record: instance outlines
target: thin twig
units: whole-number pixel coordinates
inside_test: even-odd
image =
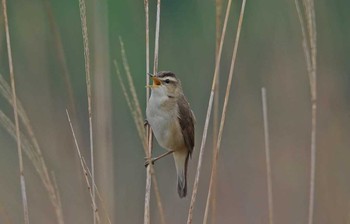
[[[225,122],[226,114],[230,92],[232,82],[236,59],[240,36],[244,14],[246,2],[246,0],[243,0],[240,13],[237,30],[232,56],[232,59],[229,74],[224,101],[221,118],[218,137],[217,139],[217,143],[214,162],[211,173],[209,188],[208,192],[206,208],[205,213],[205,217],[207,216],[209,205],[210,198],[212,193],[213,175],[213,171],[214,171],[213,167],[216,166],[218,159],[219,152],[222,138],[223,130]]]
[[[317,112],[317,77],[316,73],[317,63],[317,39],[316,24],[314,4],[314,0],[303,0],[304,10],[305,15],[303,16],[299,4],[298,0],[295,0],[295,4],[301,28],[303,41],[303,48],[305,56],[306,61],[309,80],[310,90],[311,100],[310,98],[312,111],[311,118],[311,150],[310,173],[310,180],[309,199],[308,220],[308,224],[312,224],[314,216],[315,187],[316,167],[316,144]],[[307,33],[306,31],[304,23],[307,25]]]
[[[84,50],[85,67],[86,79],[87,92],[88,104],[89,124],[90,144],[90,153],[92,180],[92,184],[94,187],[95,183],[95,179],[94,160],[94,154],[93,135],[92,112],[92,96],[91,83],[90,68],[89,45],[88,33],[86,15],[86,9],[85,0],[79,0],[79,4],[81,23],[83,40]],[[95,188],[92,188],[93,217],[94,223],[95,224],[97,220],[96,221],[97,204],[96,206],[95,195]]]
[[[212,108],[213,104],[213,99],[215,94],[215,90],[218,73],[221,60],[222,51],[223,47],[223,44],[226,32],[227,24],[229,16],[232,0],[229,0],[227,5],[226,10],[225,18],[222,30],[221,38],[218,53],[216,58],[215,69],[212,84],[209,100],[205,123],[203,133],[200,149],[198,162],[196,174],[194,183],[193,188],[191,200],[188,215],[187,224],[191,224],[192,223],[194,204],[195,204],[198,187],[199,180],[204,151],[206,141],[210,118]],[[208,211],[206,211],[207,215]]]
[[[267,176],[267,180],[268,198],[269,218],[269,224],[273,224],[274,222],[273,203],[272,182],[271,172],[270,151],[269,133],[267,107],[266,89],[262,88],[262,105],[263,117],[264,127],[265,147],[266,162]]]
[[[76,148],[80,161],[86,183],[91,199],[92,203],[92,207],[93,209],[96,208],[95,205],[95,201],[93,193],[93,190],[91,190],[95,187],[91,187],[91,185],[88,177],[88,173],[84,165],[83,160],[80,149],[75,133],[70,117],[68,110],[66,108],[66,113],[67,117],[70,127],[74,141]],[[96,220],[98,223],[100,222],[99,213],[97,209],[96,209],[94,213],[96,218]],[[93,186],[95,186],[94,184]]]
[[[2,0],[3,13],[4,19],[6,38],[7,49],[11,83],[12,95],[13,107],[14,111],[14,115],[16,130],[16,134],[18,154],[19,163],[20,181],[21,187],[22,201],[24,216],[24,222],[25,224],[29,224],[29,215],[27,198],[26,189],[26,185],[24,175],[23,161],[22,154],[21,142],[19,125],[17,105],[17,101],[15,85],[15,78],[12,57],[12,53],[11,48],[10,37],[8,21],[7,10],[6,0]]]

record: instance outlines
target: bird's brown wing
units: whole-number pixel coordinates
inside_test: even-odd
[[[193,113],[187,100],[185,97],[186,96],[182,96],[178,99],[179,111],[178,117],[181,128],[185,143],[189,151],[190,156],[191,155],[193,151],[195,139],[194,136],[194,128],[195,118]]]

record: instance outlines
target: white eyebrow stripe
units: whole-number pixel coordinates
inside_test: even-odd
[[[169,81],[176,82],[177,80],[177,79],[173,77],[169,76],[164,76],[166,77],[159,78],[160,80],[165,81],[167,78]]]

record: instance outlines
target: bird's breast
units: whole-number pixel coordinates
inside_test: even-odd
[[[183,148],[184,142],[182,134],[180,125],[178,119],[178,109],[176,105],[172,108],[168,108],[165,100],[167,99],[162,100],[151,96],[146,112],[147,120],[150,125],[157,140],[160,146],[168,150],[172,150],[176,151],[178,149]]]

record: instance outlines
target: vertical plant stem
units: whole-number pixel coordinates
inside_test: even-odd
[[[204,217],[205,217],[204,221],[206,222],[209,207],[209,203],[211,196],[212,192],[213,178],[213,171],[214,171],[213,167],[216,166],[217,161],[220,148],[225,121],[227,108],[230,92],[233,77],[233,73],[235,66],[236,59],[241,30],[244,14],[246,2],[246,0],[243,0],[240,13],[237,30],[234,46],[232,55],[232,59],[229,74],[224,101],[221,118],[218,136],[217,141],[214,164],[213,163],[211,174],[209,187],[205,212]]]
[[[145,30],[146,52],[146,73],[148,74],[150,71],[150,54],[149,37],[149,4],[148,0],[144,0],[145,18]],[[150,97],[150,92],[149,88],[146,88],[146,101],[148,104],[149,95]],[[147,74],[146,77],[146,86],[149,86],[149,78]]]
[[[124,68],[126,72],[127,79],[128,79],[129,89],[131,93],[129,94],[120,73],[119,67],[117,62],[115,60],[115,66],[117,75],[121,85],[123,93],[127,102],[129,108],[132,114],[139,136],[144,148],[146,157],[148,154],[148,149],[147,136],[144,127],[144,120],[142,115],[141,110],[140,104],[137,97],[136,90],[133,79],[131,74],[126,55],[124,47],[123,41],[120,39],[123,62]],[[158,187],[158,184],[153,166],[151,170],[152,178],[153,188],[155,192],[156,200],[162,224],[165,224],[164,213],[160,195]]]
[[[213,125],[213,145],[212,164],[216,163],[215,162],[214,159],[216,143],[217,143],[218,128],[219,124],[219,79],[220,73],[218,70],[218,75],[217,77],[214,98],[214,104]],[[222,0],[215,0],[216,16],[216,59],[217,61],[219,50],[219,48],[221,36],[221,28],[222,6]],[[216,197],[217,193],[216,189],[217,185],[217,166],[213,167],[213,195],[211,199],[211,223],[214,224],[216,223]]]
[[[151,223],[150,218],[150,195],[151,183],[152,171],[153,167],[151,162],[150,164],[147,168],[146,187],[145,200],[144,221],[145,224],[149,224]],[[160,5],[161,1],[157,0],[157,10],[156,23],[155,40],[154,61],[153,73],[155,74],[157,73],[158,65],[159,42],[160,17]],[[152,132],[150,126],[148,126],[147,136],[148,142],[148,153],[147,157],[150,161],[151,158],[152,150]],[[149,47],[146,47],[148,50],[146,57],[146,70],[149,70]],[[147,41],[146,45],[150,46],[147,40],[149,40],[149,34],[147,30],[149,30],[148,26],[148,22],[146,25],[146,41]],[[147,19],[145,20],[148,20],[148,0],[145,4],[145,6],[147,2],[147,7],[145,7],[146,15]],[[149,96],[149,91],[148,89],[146,95]],[[164,216],[162,221],[163,222],[164,220]],[[148,102],[148,97],[147,99],[147,104]]]
[[[23,161],[22,154],[21,142],[19,125],[17,105],[17,101],[15,85],[15,78],[13,64],[12,53],[10,39],[9,27],[8,23],[7,8],[6,0],[2,0],[2,3],[4,20],[6,39],[8,58],[10,74],[11,85],[12,93],[12,97],[14,113],[15,124],[18,155],[19,163],[20,181],[21,189],[22,201],[24,216],[24,222],[25,224],[29,224],[29,215],[27,198],[26,189],[26,185],[24,175]]]
[[[310,182],[309,197],[308,220],[308,224],[313,224],[314,212],[315,188],[316,166],[316,139],[317,117],[317,75],[316,71],[317,65],[317,39],[316,24],[314,4],[314,0],[303,0],[303,4],[304,8],[303,12],[305,13],[304,18],[300,8],[298,0],[295,0],[295,4],[301,28],[303,41],[302,42],[307,68],[309,80],[310,89],[311,113],[311,148],[310,171]],[[304,28],[306,23],[307,29]]]
[[[86,15],[86,9],[85,0],[79,0],[79,4],[81,23],[83,40],[84,48],[85,70],[86,76],[87,96],[88,100],[88,108],[89,124],[90,144],[91,170],[92,182],[92,186],[95,186],[94,157],[93,132],[92,115],[92,93],[91,86],[90,67],[89,44],[87,24]],[[95,197],[95,188],[92,188],[92,192],[93,214],[93,220],[94,224],[95,224],[97,220],[96,216],[97,208]]]
[[[267,174],[267,180],[268,198],[269,218],[269,224],[273,224],[274,222],[273,203],[272,182],[271,172],[270,151],[269,133],[267,107],[266,89],[262,88],[262,105],[263,117],[264,127],[265,147],[266,164]]]
[[[312,118],[311,137],[311,162],[310,181],[310,187],[309,206],[309,211],[308,224],[313,224],[314,210],[315,185],[316,165],[316,124],[317,108],[316,101],[312,101]]]
[[[223,44],[226,32],[227,24],[229,16],[230,8],[231,8],[232,0],[228,0],[228,5],[227,3],[225,18],[223,26],[222,31],[219,48],[215,64],[215,69],[212,84],[209,100],[206,116],[202,139],[201,143],[197,168],[193,189],[190,205],[188,215],[187,224],[191,224],[192,223],[193,215],[193,211],[196,199],[201,168],[206,141],[210,118],[211,113],[213,104],[213,100],[215,93],[216,82],[217,80],[221,58],[223,46]],[[207,207],[206,210],[205,217],[207,217],[208,209]]]
[[[144,224],[150,224],[150,200],[151,178],[151,168],[152,164],[150,163],[146,170],[146,176],[147,174],[146,180],[145,195],[144,216]],[[150,64],[149,60],[150,56],[149,51],[149,4],[148,0],[144,0],[145,15],[146,25],[145,23],[146,37],[146,73],[149,73],[150,69]],[[148,124],[147,129],[146,137],[147,139],[147,145],[146,156],[147,158],[151,158],[152,141],[152,134],[150,126]],[[148,101],[150,93],[150,92],[149,88],[146,88],[146,103],[148,106]],[[149,79],[146,74],[146,86],[150,85],[149,84]]]
[[[156,74],[158,69],[158,65],[159,47],[159,42],[160,24],[160,5],[161,1],[159,0],[157,0],[157,8],[156,23],[155,40],[154,60],[154,62],[153,73]]]
[[[146,43],[146,73],[148,74],[150,71],[150,57],[149,34],[149,4],[148,0],[144,0],[145,16],[145,31],[146,35],[145,39]],[[154,171],[152,164],[151,163],[150,170],[153,184],[154,192],[155,190],[157,204],[160,216],[161,223],[164,224],[166,223],[165,220],[164,212],[158,187],[157,179],[155,178]],[[156,44],[157,48],[155,51],[155,57],[157,54],[157,65],[158,63],[159,35],[160,13],[160,1],[158,1],[157,4],[157,19],[156,40]],[[146,151],[146,156],[151,159],[152,138],[152,134],[150,126],[148,126],[146,136],[147,134],[148,150],[148,155]],[[146,87],[146,103],[148,106],[148,101],[150,94],[150,89]],[[146,86],[149,86],[149,78],[147,74],[146,77]],[[148,186],[149,182],[145,185]],[[147,172],[148,174],[148,169]]]

